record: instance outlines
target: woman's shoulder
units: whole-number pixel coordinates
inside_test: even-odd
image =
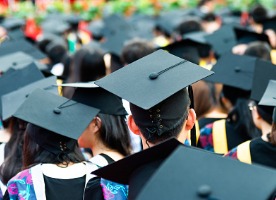
[[[12,178],[10,180],[8,183],[9,186],[9,183],[14,182],[18,180],[21,180],[26,179],[26,181],[30,181],[31,179],[31,169],[29,168],[30,169],[26,169],[22,171],[21,171],[16,175]]]

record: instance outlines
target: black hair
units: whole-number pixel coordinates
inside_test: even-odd
[[[269,61],[271,61],[271,55],[270,53],[271,49],[269,45],[267,43],[258,41],[256,42],[251,42],[248,46],[245,52],[244,51],[244,55],[247,55],[260,58]]]
[[[130,155],[132,149],[131,146],[130,136],[128,128],[126,121],[125,116],[117,116],[99,113],[98,115],[102,122],[102,125],[100,129],[100,138],[103,143],[109,148],[115,150],[116,150],[120,153],[125,156]]]
[[[212,22],[216,21],[217,16],[213,13],[209,13],[205,14],[202,18],[201,17],[202,21],[207,22]]]
[[[104,57],[103,53],[95,49],[91,49],[87,47],[88,48],[82,48],[76,52],[72,59],[71,65],[70,67],[69,76],[67,82],[85,82],[94,81],[101,78],[106,75],[106,71],[105,66]],[[73,94],[74,89],[72,88],[66,87],[63,92],[64,96],[70,99]]]
[[[256,23],[261,23],[262,21],[262,20],[266,19],[267,15],[267,11],[266,8],[259,4],[257,5],[251,9],[249,13],[250,15]]]
[[[276,146],[276,122],[273,122],[272,124],[272,128],[271,132],[268,136],[268,139],[270,143]]]
[[[154,46],[149,42],[145,40],[139,39],[133,39],[135,40],[131,40],[123,47],[121,59],[124,64],[128,64],[133,62],[141,58],[154,52]]]
[[[242,89],[230,86],[224,85],[223,86],[222,91],[222,95],[230,101],[233,106],[234,106],[239,98],[249,99],[251,92],[252,91],[247,91]]]
[[[253,138],[261,136],[261,132],[255,125],[253,121],[252,114],[250,110],[248,108],[248,104],[249,100],[244,98],[238,98],[232,110],[228,115],[228,122],[232,124],[233,125],[236,132],[238,133],[242,133],[244,138],[244,140],[249,140]]]
[[[199,1],[197,6],[199,7],[203,6],[207,3],[212,1],[214,0],[201,0]]]
[[[22,157],[23,143],[24,133],[26,126],[27,123],[21,120],[15,118],[11,118],[10,122],[12,125],[12,131],[10,140],[6,143],[4,150],[4,155],[5,159],[0,168],[0,176],[2,183],[6,185],[9,180],[19,172],[21,171],[22,167]]]
[[[27,126],[25,133],[24,139],[23,156],[23,169],[26,169],[37,164],[43,163],[56,164],[61,164],[67,165],[71,162],[73,163],[77,163],[81,162],[85,160],[82,154],[80,149],[79,149],[77,141],[76,141],[72,151],[66,153],[62,152],[58,155],[56,155],[46,150],[37,144],[34,139],[37,133],[42,131],[46,133],[47,132],[51,133],[47,130],[33,124],[29,123]]]
[[[188,19],[190,20],[186,20],[179,24],[177,28],[176,27],[176,32],[180,35],[182,36],[189,33],[201,31],[203,30],[201,25],[199,21],[194,19]]]

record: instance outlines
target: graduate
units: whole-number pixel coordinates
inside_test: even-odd
[[[90,173],[96,168],[95,165],[90,164],[85,161],[79,148],[77,142],[78,137],[84,132],[89,124],[97,114],[99,110],[59,96],[40,89],[37,89],[29,95],[27,99],[19,108],[14,115],[17,118],[29,122],[27,126],[24,138],[23,155],[23,171],[20,172],[9,181],[7,185],[8,189],[4,199],[62,199],[83,199],[84,192],[87,182],[93,177]]]
[[[198,147],[220,154],[225,154],[231,149],[255,136],[259,136],[259,132],[254,126],[250,111],[248,109],[248,100],[250,96],[255,65],[256,65],[256,58],[245,56],[241,56],[230,54],[226,54],[219,59],[216,65],[212,69],[215,73],[214,75],[204,80],[223,84],[222,90],[220,96],[220,100],[227,111],[228,115],[227,118],[210,123],[200,129],[200,135],[198,141]]]
[[[274,126],[275,122],[273,118],[273,113],[274,107],[273,100],[272,96],[275,89],[275,81],[271,81],[269,82],[269,79],[275,78],[276,72],[275,65],[268,62],[263,64],[256,67],[253,88],[251,96],[252,101],[250,101],[249,105],[252,115],[255,126],[261,130],[262,135],[252,140],[247,141],[239,145],[228,152],[225,156],[233,158],[249,164],[256,164],[254,163],[265,165],[271,167],[276,168],[276,165],[274,157],[275,152],[274,141]],[[266,89],[268,82],[269,84]],[[266,103],[269,101],[271,103]]]

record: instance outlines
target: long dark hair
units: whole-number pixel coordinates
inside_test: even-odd
[[[261,132],[255,125],[253,121],[252,114],[248,107],[248,105],[249,99],[239,98],[236,100],[236,103],[233,109],[228,115],[228,121],[233,124],[236,131],[246,134],[245,136],[247,136],[249,140],[250,139],[261,136]]]
[[[26,128],[27,123],[15,118],[12,118],[8,121],[10,121],[10,125],[12,126],[10,130],[12,131],[10,140],[6,143],[4,151],[5,159],[0,168],[0,177],[3,184],[7,184],[8,181],[19,172],[21,171],[22,167],[22,155],[24,132]]]
[[[51,132],[38,126],[29,123],[27,126],[25,133],[24,141],[23,154],[23,169],[26,169],[30,167],[40,163],[59,164],[61,163],[67,165],[71,162],[76,163],[81,162],[85,160],[78,146],[77,141],[75,144],[73,151],[66,153],[61,152],[58,156],[46,150],[37,144],[34,139],[37,133],[41,131],[50,133],[51,134],[55,134]]]
[[[130,155],[132,149],[131,147],[130,136],[128,128],[126,121],[125,116],[117,116],[99,113],[98,115],[102,122],[102,125],[100,129],[100,138],[106,146],[114,150],[116,150],[120,153],[125,156]]]
[[[276,124],[274,121],[272,124],[272,128],[271,132],[268,137],[269,142],[274,145],[276,146]]]

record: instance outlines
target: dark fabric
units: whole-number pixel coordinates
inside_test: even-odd
[[[256,163],[268,166],[274,168],[276,168],[276,161],[275,157],[276,153],[276,146],[273,146],[271,143],[263,141],[262,138],[256,138],[250,142],[250,148],[252,163]]]
[[[100,155],[104,157],[108,163],[109,164],[113,163],[114,162],[115,162],[111,157],[105,154],[101,153]]]
[[[234,148],[240,144],[246,141],[251,139],[246,132],[246,130],[241,130],[243,129],[237,130],[235,129],[234,124],[230,122],[226,122],[226,135],[227,139],[228,147],[229,150]]]
[[[100,186],[101,179],[100,177],[96,177],[94,178],[89,180],[89,182],[87,183],[85,191],[85,195],[84,200],[104,200],[102,189],[101,184]],[[107,155],[102,153],[103,154],[99,154],[104,157],[108,163],[109,164],[115,162],[111,157]]]
[[[101,178],[99,177],[95,177],[97,178],[90,179],[86,186],[84,200],[104,200],[102,189],[100,184]]]
[[[212,122],[217,121],[222,119],[224,118],[202,118],[198,120],[199,128],[200,129],[207,125],[207,124],[214,123]]]
[[[3,197],[3,200],[9,200],[9,198],[10,200],[9,195],[8,191],[6,191]]]
[[[74,200],[82,200],[83,198],[84,189],[85,185],[85,176],[79,178],[69,179],[57,179],[49,177],[48,177],[44,175],[45,187],[46,196],[47,200],[55,200],[59,199]]]

